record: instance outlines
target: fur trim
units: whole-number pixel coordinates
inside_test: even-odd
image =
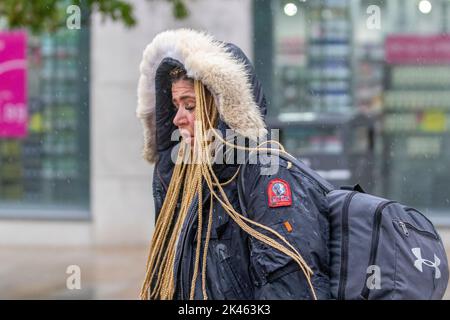
[[[232,129],[238,133],[253,140],[265,136],[267,132],[264,121],[258,106],[253,99],[251,84],[248,80],[244,64],[238,60],[230,53],[226,51],[224,44],[215,40],[208,34],[188,29],[177,29],[163,32],[157,35],[144,51],[142,61],[140,65],[140,77],[138,85],[138,105],[136,113],[141,120],[144,127],[144,158],[151,163],[155,161],[157,156],[156,152],[155,85],[155,74],[160,63],[164,58],[169,57],[177,60],[184,65],[188,76],[202,82],[211,92],[215,98],[221,119]]]

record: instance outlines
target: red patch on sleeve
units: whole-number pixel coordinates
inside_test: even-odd
[[[290,185],[285,181],[281,179],[277,178],[271,180],[268,185],[267,189],[268,199],[268,203],[269,207],[277,207],[288,206],[292,205],[292,198]]]

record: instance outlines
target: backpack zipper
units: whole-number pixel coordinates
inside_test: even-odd
[[[409,232],[407,228],[405,223],[402,221],[400,221],[398,222],[403,231],[406,236],[409,236]]]
[[[409,213],[412,211],[416,212],[417,213],[425,219],[430,225],[431,226],[435,233],[434,235],[437,240],[441,240],[435,228],[433,223],[430,221],[428,217],[427,217],[422,213],[416,209],[409,207],[405,207],[407,208],[403,209]],[[411,225],[413,228],[415,227]]]
[[[369,260],[368,267],[374,265],[376,260],[377,256],[378,247],[380,234],[382,218],[382,212],[386,206],[397,202],[395,201],[384,201],[378,205],[375,212],[374,219],[372,235],[371,248]],[[361,297],[366,300],[368,299],[370,292],[368,288],[366,282],[367,284],[368,274],[365,279],[363,289],[361,293]]]
[[[343,207],[343,214],[341,220],[342,235],[341,242],[341,259],[340,278],[338,290],[338,295],[337,299],[341,300],[345,300],[345,290],[347,279],[348,260],[349,232],[348,222],[349,208],[350,203],[353,197],[359,192],[354,191],[349,193],[346,197]]]
[[[413,230],[418,233],[424,236],[432,238],[436,240],[440,240],[439,239],[436,235],[431,232],[423,230],[422,230],[411,224],[407,222],[397,220],[393,220],[397,222],[398,222],[399,226],[402,228],[403,232],[406,236],[409,236],[409,230]]]

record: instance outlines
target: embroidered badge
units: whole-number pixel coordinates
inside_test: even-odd
[[[268,185],[267,191],[268,195],[268,203],[269,207],[273,207],[290,206],[292,202],[291,190],[289,184],[285,181],[281,179],[277,178],[270,181]]]

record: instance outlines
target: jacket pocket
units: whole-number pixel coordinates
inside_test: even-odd
[[[249,283],[247,283],[241,275],[239,269],[236,265],[235,260],[229,253],[227,246],[223,243],[219,243],[216,247],[216,253],[219,259],[219,271],[221,274],[222,286],[224,289],[224,294],[227,299],[232,299],[247,300],[252,299],[252,289]]]
[[[395,277],[395,294],[404,299],[440,299],[444,292],[447,284],[447,280],[448,270],[446,270],[445,251],[443,247],[440,243],[440,238],[433,228],[418,225],[411,220],[398,218],[392,220],[394,227],[400,235],[396,242]]]

